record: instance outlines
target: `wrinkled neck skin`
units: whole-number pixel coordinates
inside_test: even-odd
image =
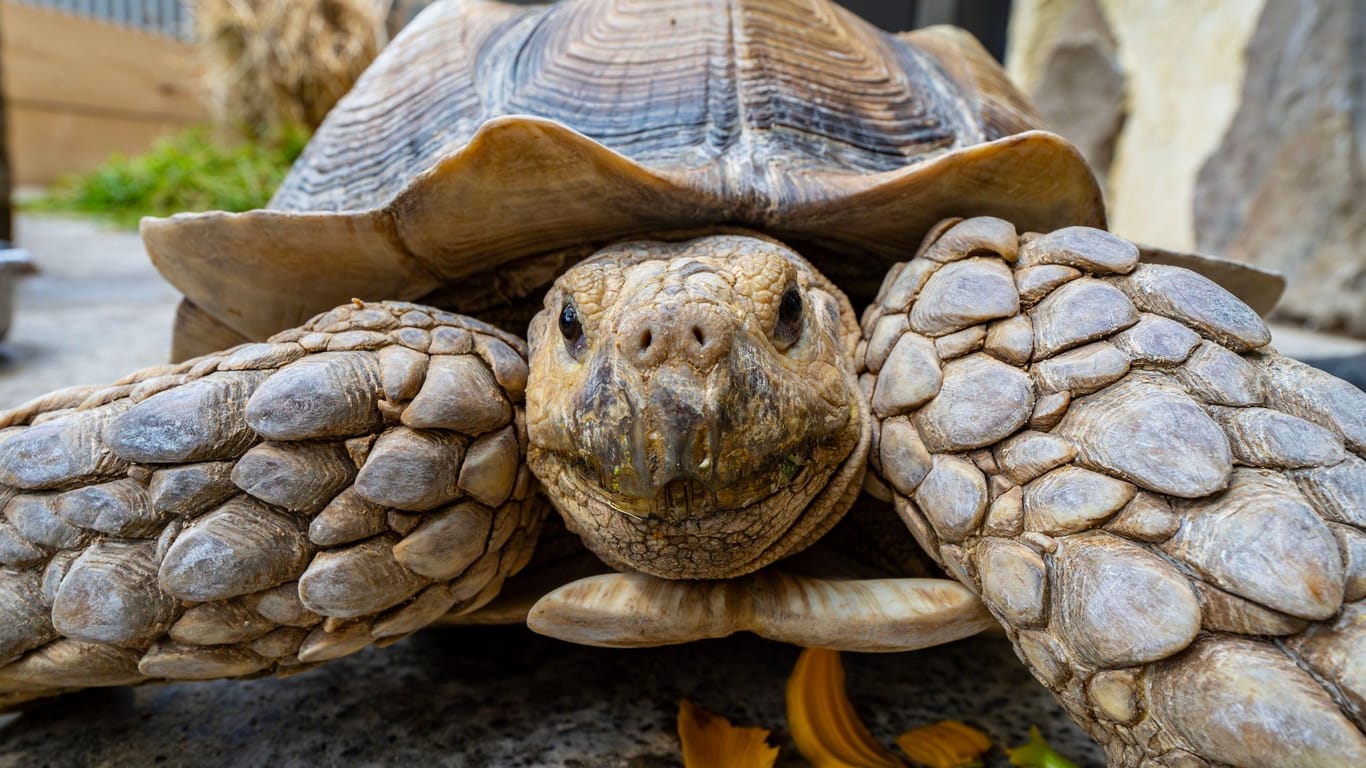
[[[791,249],[761,236],[715,235],[682,242],[638,241],[607,247],[559,278],[530,327],[531,367],[526,409],[530,465],[568,524],[598,556],[615,568],[675,579],[729,578],[748,573],[811,544],[838,521],[857,495],[862,482],[871,424],[852,359],[859,329],[845,296]]]

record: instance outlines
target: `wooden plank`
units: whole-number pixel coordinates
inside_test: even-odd
[[[12,212],[11,207],[12,171],[9,159],[9,141],[7,137],[6,103],[3,82],[4,67],[3,62],[3,46],[0,46],[0,240],[12,241]]]
[[[58,105],[75,105],[107,115],[119,113],[151,119],[189,121],[204,119],[205,110],[196,97],[192,46],[177,40],[9,0],[0,0],[0,48],[5,58],[3,74],[11,106],[50,109]]]
[[[114,153],[135,154],[145,150],[157,137],[183,126],[178,122],[147,120],[58,110],[45,110],[17,107],[11,102],[8,116],[12,180],[17,185],[44,185],[68,174],[94,169]]]
[[[6,100],[12,182],[19,185],[47,184],[63,175],[95,168],[115,152],[131,154],[145,150],[156,137],[189,124],[208,120],[207,109],[197,100],[192,47],[183,42],[7,0],[0,0],[0,68]]]

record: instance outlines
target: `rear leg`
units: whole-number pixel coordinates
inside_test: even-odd
[[[1073,718],[1105,746],[1111,766],[1366,766],[1366,676],[1360,663],[1366,640],[1366,395],[1348,384],[1274,353],[1267,329],[1256,313],[1211,281],[1178,267],[1138,263],[1138,248],[1108,233],[1078,227],[1018,238],[1010,223],[979,217],[952,226],[891,274],[865,320],[865,383],[878,423],[871,490],[890,498],[921,544],[954,576],[980,594],[1036,677],[1052,690]]]
[[[523,342],[477,321],[406,303],[356,304],[322,314],[305,326],[259,343],[131,375],[109,388],[63,390],[3,414],[0,448],[0,706],[82,687],[289,673],[378,644],[388,644],[449,613],[470,613],[490,601],[530,556],[546,508],[524,463],[526,437],[520,408],[527,372]]]

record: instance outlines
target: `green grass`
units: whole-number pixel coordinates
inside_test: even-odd
[[[289,131],[281,141],[271,144],[245,142],[233,144],[217,141],[209,127],[195,127],[158,140],[147,153],[132,157],[115,155],[93,172],[63,179],[38,198],[23,205],[28,210],[89,214],[134,229],[142,216],[164,216],[183,211],[243,211],[264,206],[309,138],[303,130]]]

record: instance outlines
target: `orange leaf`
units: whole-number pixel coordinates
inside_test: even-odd
[[[907,731],[897,738],[897,744],[914,762],[934,768],[970,768],[982,765],[981,756],[991,748],[991,742],[983,732],[957,721],[947,720]]]
[[[876,741],[857,715],[846,695],[844,674],[838,652],[824,649],[805,649],[800,657],[789,680],[786,692],[789,728],[799,751],[816,768],[903,768],[905,763],[883,745]]]
[[[761,728],[733,726],[727,719],[699,707],[685,699],[680,704],[677,726],[682,746],[684,768],[773,768],[780,748],[767,744],[769,731]]]

